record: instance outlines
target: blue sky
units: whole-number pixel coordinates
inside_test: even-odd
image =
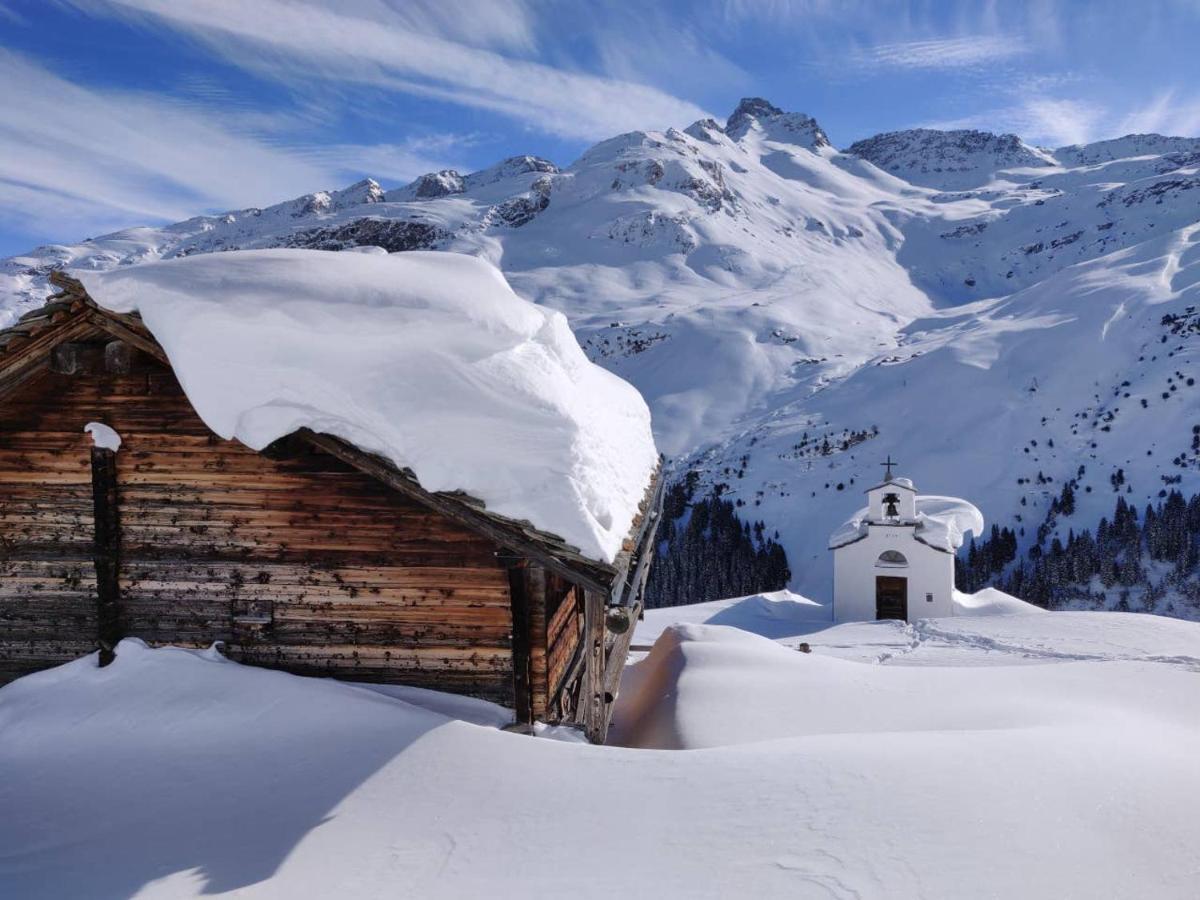
[[[70,241],[127,226],[277,201],[371,175],[388,188],[438,168],[478,169],[510,154],[533,153],[566,165],[591,143],[629,129],[684,126],[707,114],[723,120],[744,95],[815,116],[838,147],[881,131],[924,126],[1014,131],[1033,143],[1056,146],[1140,131],[1200,135],[1200,0],[891,3],[824,0],[696,0],[690,3],[529,0],[0,0],[0,256],[48,241]]]

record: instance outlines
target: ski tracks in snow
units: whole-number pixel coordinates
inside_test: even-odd
[[[980,634],[947,629],[935,624],[936,620],[924,619],[911,624],[906,629],[913,633],[915,639],[909,649],[902,651],[902,655],[907,655],[927,646],[933,648],[960,648],[1005,654],[1029,660],[1060,661],[1105,661],[1147,662],[1178,666],[1200,674],[1200,658],[1184,654],[1174,655],[1109,652],[1096,652],[1057,650],[1037,644],[1032,645]],[[883,664],[893,658],[893,654],[886,653],[881,655],[878,661]]]

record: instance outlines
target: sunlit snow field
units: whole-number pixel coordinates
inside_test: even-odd
[[[781,592],[649,613],[634,637],[640,660],[627,668],[608,748],[500,731],[509,715],[489,704],[407,689],[376,689],[240,666],[215,654],[122,643],[115,664],[100,670],[92,657],[19,680],[0,691],[0,897],[613,897],[1194,897],[1200,874],[1200,625],[1149,615],[1037,612],[997,593],[958,597],[961,615],[950,619],[830,625],[827,608]]]

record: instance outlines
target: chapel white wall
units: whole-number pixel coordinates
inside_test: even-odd
[[[954,556],[915,540],[912,526],[869,525],[867,537],[834,550],[834,617],[836,621],[870,621],[876,618],[876,575],[907,578],[908,616],[910,621],[920,618],[953,616]],[[905,568],[877,565],[878,558],[885,550],[894,550],[903,554],[909,562]],[[932,594],[934,600],[926,601],[926,594]]]

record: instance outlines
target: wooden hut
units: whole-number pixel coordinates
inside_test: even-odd
[[[112,313],[95,305],[80,283],[56,272],[51,281],[62,291],[0,335],[0,683],[99,650],[102,665],[111,660],[119,639],[133,636],[153,645],[207,646],[218,641],[231,659],[301,674],[411,685],[487,698],[511,707],[518,726],[540,721],[578,724],[595,741],[603,740],[652,557],[662,480],[655,474],[621,553],[611,564],[596,561],[528,523],[497,516],[468,495],[425,491],[412,473],[329,435],[301,430],[259,452],[213,434],[192,408],[164,353],[137,316]],[[115,428],[123,441],[118,451],[95,446],[83,428],[92,421]]]

